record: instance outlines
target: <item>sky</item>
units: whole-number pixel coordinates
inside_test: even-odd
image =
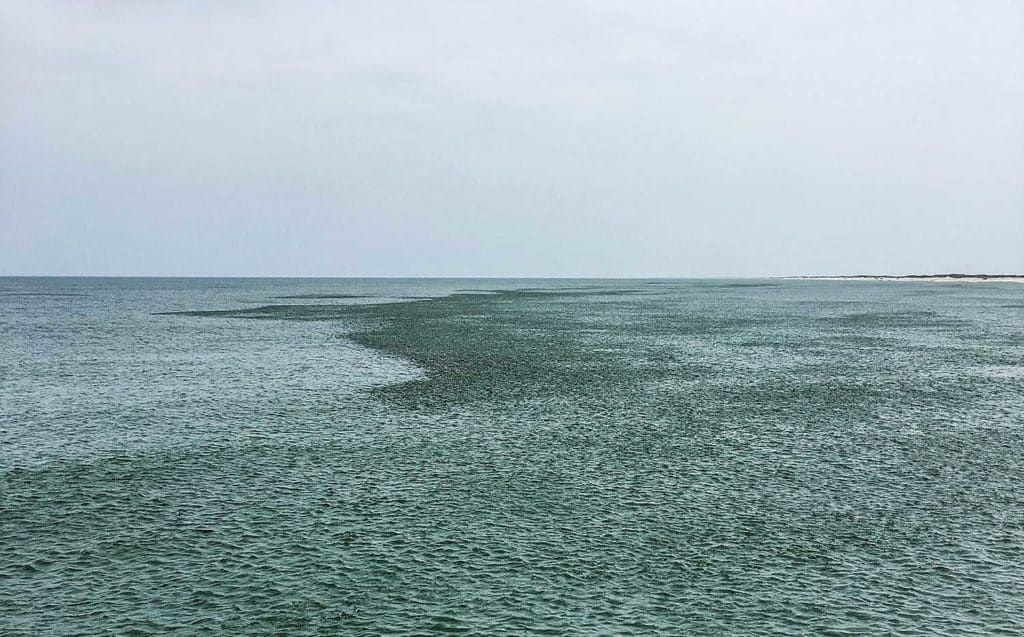
[[[213,2],[100,0],[51,2],[7,0],[0,4],[0,275],[560,276],[677,277],[871,273],[1024,272],[1024,3],[1018,0],[834,2],[658,1]]]

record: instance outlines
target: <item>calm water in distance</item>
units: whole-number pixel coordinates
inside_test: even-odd
[[[177,635],[973,635],[1024,634],[1024,285],[744,280],[0,279],[0,635]]]

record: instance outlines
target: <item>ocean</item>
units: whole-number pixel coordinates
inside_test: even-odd
[[[798,280],[660,280],[0,278],[0,634],[7,635],[1012,635],[1024,631],[1024,284]]]

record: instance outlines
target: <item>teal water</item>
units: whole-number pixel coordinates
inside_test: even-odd
[[[168,634],[423,635],[984,635],[1024,633],[1024,285],[737,280],[633,281],[154,279],[7,279],[0,279],[0,635]]]

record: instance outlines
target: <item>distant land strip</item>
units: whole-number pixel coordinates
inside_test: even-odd
[[[980,274],[946,273],[944,274],[920,274],[898,275],[869,275],[865,274],[849,275],[797,276],[780,277],[786,279],[809,280],[839,280],[904,281],[987,282],[1017,282],[1024,283],[1024,274]]]

